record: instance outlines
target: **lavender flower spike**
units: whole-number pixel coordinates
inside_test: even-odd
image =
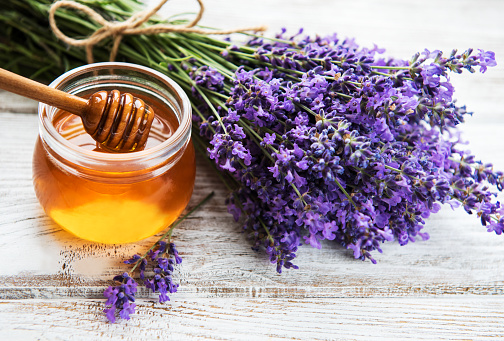
[[[137,284],[126,272],[122,275],[114,277],[114,281],[121,283],[116,286],[109,286],[104,292],[104,296],[107,298],[106,305],[111,307],[104,310],[107,318],[111,323],[115,323],[117,313],[119,313],[120,318],[129,320],[129,315],[134,313],[135,303],[135,294],[137,290]]]

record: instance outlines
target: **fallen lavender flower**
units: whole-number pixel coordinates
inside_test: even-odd
[[[182,264],[182,259],[179,255],[174,243],[163,241],[166,239],[170,240],[174,228],[205,203],[215,194],[212,192],[193,208],[173,224],[169,228],[147,252],[142,256],[138,254],[129,259],[124,261],[125,264],[134,265],[130,271],[118,276],[114,277],[114,281],[118,282],[120,285],[110,286],[104,291],[104,296],[107,298],[106,305],[111,307],[104,310],[107,318],[111,323],[115,323],[117,315],[123,319],[130,320],[130,314],[135,313],[135,296],[138,284],[132,277],[138,267],[139,273],[139,278],[142,280],[145,287],[153,292],[159,294],[159,302],[163,303],[170,300],[167,294],[176,292],[178,287],[172,280],[172,274],[174,271],[174,264]]]
[[[176,293],[179,284],[173,284],[171,275],[174,270],[173,264],[182,264],[182,259],[178,256],[178,252],[175,247],[175,244],[171,243],[168,245],[164,242],[159,242],[156,249],[149,251],[147,258],[152,264],[153,271],[154,275],[149,279],[144,279],[141,273],[141,277],[144,281],[145,287],[149,289],[154,293],[159,292],[159,302],[162,303],[170,300],[166,293]],[[171,258],[171,256],[176,256],[176,258]]]
[[[127,272],[122,275],[114,277],[114,281],[121,283],[116,286],[110,286],[104,291],[104,295],[107,299],[105,304],[112,306],[104,310],[105,314],[109,321],[115,323],[117,312],[120,318],[129,320],[130,316],[129,315],[134,313],[135,303],[135,294],[137,290],[137,283],[130,277]]]

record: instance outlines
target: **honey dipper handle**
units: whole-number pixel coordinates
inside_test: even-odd
[[[85,113],[88,103],[88,101],[82,98],[72,95],[18,75],[4,69],[0,68],[0,89],[2,89],[29,98],[36,100],[80,116]]]

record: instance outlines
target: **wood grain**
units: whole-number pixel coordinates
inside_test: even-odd
[[[177,228],[173,235],[184,261],[176,272],[176,280],[182,285],[167,305],[150,303],[155,297],[141,290],[138,313],[132,320],[115,325],[104,323],[102,292],[113,276],[127,269],[121,260],[148,248],[156,238],[129,245],[108,246],[81,241],[63,231],[45,216],[34,195],[31,180],[31,157],[37,133],[36,103],[0,91],[0,281],[0,339],[96,339],[105,338],[133,340],[157,337],[163,339],[226,339],[379,340],[402,339],[425,340],[474,340],[503,338],[502,318],[504,310],[504,237],[487,233],[475,217],[447,208],[429,218],[425,230],[431,238],[402,247],[394,243],[383,244],[384,254],[376,254],[378,265],[354,260],[350,252],[330,243],[317,250],[303,246],[295,263],[301,268],[278,275],[262,254],[252,251],[240,227],[226,211],[224,201],[227,194],[217,177],[203,160],[198,162],[196,186],[190,207],[214,189],[217,195],[206,206]],[[227,28],[268,23],[273,33],[284,26],[294,33],[300,25],[310,33],[326,34],[336,31],[343,37],[355,37],[361,45],[387,47],[387,53],[404,59],[425,48],[449,51],[454,47],[461,50],[470,47],[496,51],[498,66],[483,74],[452,75],[458,101],[476,113],[461,128],[469,148],[481,159],[504,170],[502,134],[504,130],[504,23],[501,19],[504,2],[496,0],[475,1],[467,0],[385,1],[359,0],[348,2],[329,0],[256,0],[252,6],[249,1],[208,0],[203,25]],[[196,9],[196,5],[182,0],[172,0],[162,10],[166,15]]]
[[[498,339],[504,337],[504,328],[502,324],[504,297],[474,297],[462,297],[384,299],[380,298],[354,299],[267,299],[238,299],[220,298],[192,300],[180,297],[167,305],[151,302],[138,303],[138,312],[133,319],[113,324],[105,322],[102,302],[95,300],[29,300],[0,302],[0,336],[51,339],[72,335],[74,339],[150,340],[154,339],[171,340],[202,340],[206,339],[225,340],[387,340],[395,339],[408,340],[471,340]]]

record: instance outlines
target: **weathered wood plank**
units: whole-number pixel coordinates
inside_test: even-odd
[[[24,98],[14,94],[1,90],[0,99],[0,112],[21,113],[25,113],[37,114],[37,102],[30,99]]]
[[[7,340],[21,337],[25,339],[46,339],[85,340],[102,338],[116,340],[200,340],[207,339],[230,340],[268,340],[272,339],[307,340],[467,340],[498,339],[504,337],[503,312],[504,297],[469,297],[370,299],[232,299],[188,299],[182,296],[166,304],[139,301],[134,319],[113,324],[106,323],[102,311],[104,307],[102,300],[32,300],[0,302],[0,339]]]

